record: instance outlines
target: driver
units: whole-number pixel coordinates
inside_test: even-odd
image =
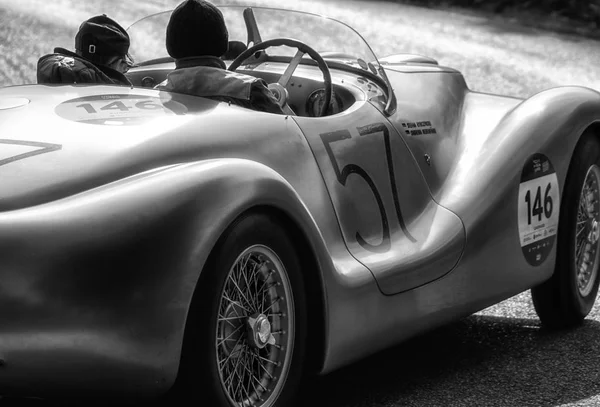
[[[38,60],[37,69],[37,82],[41,84],[56,83],[82,83],[113,84],[131,86],[131,82],[124,76],[132,62],[128,54],[130,39],[126,31],[115,21],[103,14],[84,21],[80,26],[75,38],[75,53],[62,48],[55,48],[54,53],[43,56]]]
[[[170,18],[166,31],[166,47],[169,55],[175,59],[176,68],[168,74],[167,79],[156,87],[157,89],[205,97],[220,101],[230,102],[243,107],[266,112],[283,114],[282,110],[263,79],[226,70],[226,65],[220,57],[228,51],[228,32],[221,11],[211,3],[201,0],[186,0],[175,8]]]

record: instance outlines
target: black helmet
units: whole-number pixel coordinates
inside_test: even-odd
[[[220,57],[228,51],[228,33],[223,16],[220,10],[209,2],[201,0],[186,0],[174,9],[170,18],[166,31],[166,47],[170,56],[176,59],[195,56],[210,55]]]
[[[78,54],[93,62],[103,64],[111,57],[120,56],[130,59],[128,54],[130,43],[130,39],[128,33],[116,22],[105,15],[100,15],[91,18],[83,22],[80,26],[75,38],[75,47]]]

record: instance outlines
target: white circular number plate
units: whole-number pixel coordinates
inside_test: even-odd
[[[560,208],[560,196],[557,176],[550,161],[545,155],[538,153],[529,157],[523,169],[519,186],[518,221],[521,248],[524,255],[529,264],[536,266],[542,264],[550,253],[554,243],[558,228],[558,223]]]

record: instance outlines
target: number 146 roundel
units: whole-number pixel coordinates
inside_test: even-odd
[[[538,153],[531,156],[524,166],[519,187],[519,212],[518,216],[520,240],[523,253],[528,262],[533,265],[541,264],[546,259],[552,248],[557,234],[560,203],[559,187],[557,177],[551,162],[542,154]]]

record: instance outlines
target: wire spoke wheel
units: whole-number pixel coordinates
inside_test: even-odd
[[[576,273],[577,285],[580,295],[584,297],[590,294],[593,288],[593,284],[598,275],[599,257],[600,252],[598,248],[599,244],[600,198],[599,192],[600,172],[600,168],[596,165],[592,165],[589,169],[587,173],[580,193],[578,206],[575,239],[575,257],[574,257]]]
[[[222,387],[230,403],[236,406],[269,406],[273,404],[284,386],[290,367],[295,330],[294,305],[290,281],[285,267],[274,251],[263,245],[253,245],[242,252],[237,258],[228,273],[221,293],[214,346],[216,347],[216,360]]]

